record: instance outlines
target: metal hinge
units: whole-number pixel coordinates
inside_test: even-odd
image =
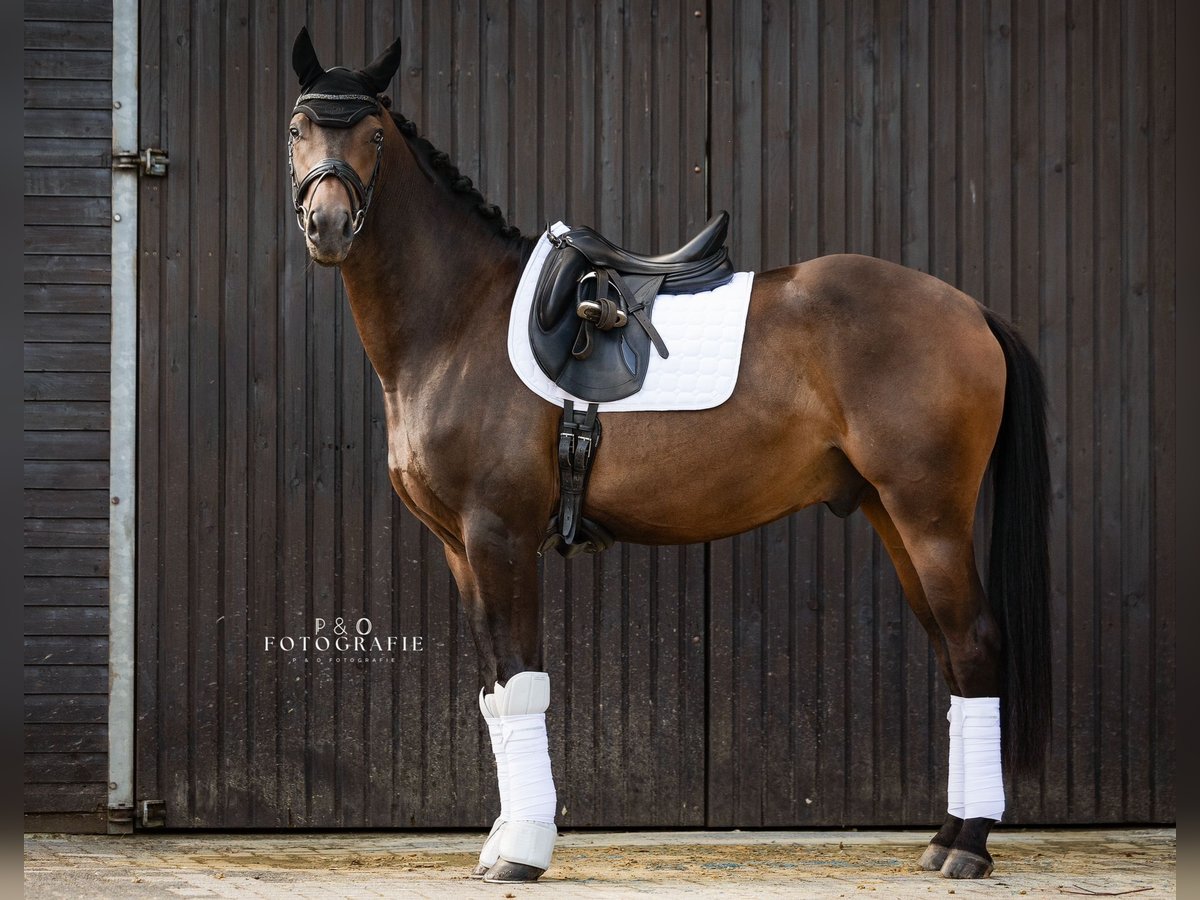
[[[122,803],[109,806],[107,812],[108,833],[115,834],[132,833],[134,829],[134,812],[131,805]]]
[[[165,800],[142,800],[139,804],[139,825],[143,828],[150,828],[163,827],[165,823]]]
[[[162,149],[152,148],[146,148],[140,151],[129,151],[112,153],[112,169],[138,169],[142,174],[155,177],[162,177],[166,174],[169,161],[168,153]]]

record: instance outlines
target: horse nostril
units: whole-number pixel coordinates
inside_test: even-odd
[[[344,211],[342,214],[342,237],[349,239],[352,235],[351,218],[348,211]]]
[[[321,210],[313,210],[309,215],[306,230],[306,236],[315,242],[318,241],[322,232],[326,216]]]

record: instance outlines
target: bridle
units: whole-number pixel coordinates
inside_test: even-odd
[[[365,216],[372,200],[381,164],[383,145],[382,133],[373,138],[378,148],[370,180],[365,187],[354,167],[341,158],[326,158],[317,162],[297,184],[293,160],[293,148],[295,137],[290,135],[288,141],[288,167],[291,180],[293,205],[300,229],[305,232],[308,211],[301,201],[310,187],[314,188],[326,177],[333,176],[345,187],[351,201],[352,211],[352,235],[357,236],[365,221]],[[296,102],[296,107],[311,100],[340,100],[379,103],[378,97],[366,95],[309,93],[301,95]]]

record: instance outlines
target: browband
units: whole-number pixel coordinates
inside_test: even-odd
[[[323,127],[346,128],[352,126],[367,115],[379,109],[380,101],[378,96],[362,94],[338,94],[313,92],[301,94],[297,99],[292,114],[302,113],[316,124]]]

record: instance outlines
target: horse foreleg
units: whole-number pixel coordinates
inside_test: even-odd
[[[465,551],[447,550],[447,558],[459,586],[484,670],[485,684],[478,700],[488,728],[496,763],[502,808],[485,843],[473,875],[490,882],[513,883],[535,881],[549,866],[557,831],[554,822],[556,796],[548,752],[545,716],[549,703],[549,676],[541,670],[540,625],[534,548],[493,534],[468,535]]]

